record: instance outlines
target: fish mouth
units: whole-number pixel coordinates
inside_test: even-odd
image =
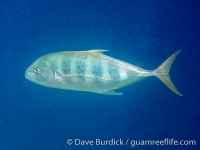
[[[29,79],[28,74],[27,76],[27,72],[25,72],[25,78],[28,79]]]
[[[25,72],[25,78],[29,80],[30,80],[30,74],[28,70],[28,68]]]

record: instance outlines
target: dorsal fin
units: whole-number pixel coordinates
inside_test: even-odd
[[[88,52],[93,53],[103,53],[109,51],[109,50],[100,49],[97,49],[93,50],[88,50]]]

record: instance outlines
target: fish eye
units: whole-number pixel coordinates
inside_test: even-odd
[[[39,74],[40,73],[40,69],[38,68],[34,69],[33,68],[33,72]]]

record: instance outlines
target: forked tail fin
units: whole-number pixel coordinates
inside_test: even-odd
[[[170,78],[169,73],[171,66],[179,53],[182,51],[180,50],[178,51],[173,54],[155,70],[154,69],[155,76],[159,78],[167,87],[168,85],[168,89],[169,87],[172,91],[180,96],[182,96],[176,88]]]

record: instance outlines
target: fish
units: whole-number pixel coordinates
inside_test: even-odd
[[[157,68],[154,70],[146,70],[139,67],[117,59],[111,57],[103,54],[109,50],[99,49],[95,50],[79,51],[65,51],[57,52],[45,55],[37,59],[26,69],[25,73],[25,77],[29,80],[37,84],[47,87],[55,88],[59,89],[80,91],[91,92],[100,94],[115,95],[119,95],[123,94],[115,91],[122,88],[135,83],[147,77],[154,76],[161,80],[168,88],[181,97],[182,95],[177,89],[171,80],[169,74],[170,68],[177,56],[181,51],[181,49],[173,54],[167,59]]]

